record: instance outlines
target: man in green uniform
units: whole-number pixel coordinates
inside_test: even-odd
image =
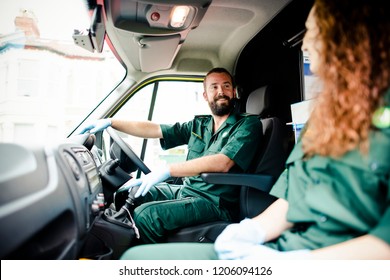
[[[238,206],[239,191],[237,187],[229,185],[218,185],[206,183],[201,179],[200,174],[204,172],[245,172],[251,163],[262,134],[262,126],[260,121],[256,116],[244,114],[233,114],[233,100],[236,94],[233,79],[230,73],[222,68],[213,68],[206,76],[204,80],[204,98],[209,104],[212,115],[197,116],[189,122],[170,125],[162,125],[150,122],[137,122],[125,120],[109,119],[99,120],[88,128],[93,132],[101,130],[110,125],[116,129],[134,136],[146,138],[159,138],[163,149],[167,149],[187,143],[189,152],[185,162],[167,165],[140,178],[130,180],[119,189],[127,196],[127,190],[139,186],[135,194],[137,206],[134,211],[134,221],[139,230],[142,241],[146,243],[155,243],[163,241],[168,233],[180,228],[205,222],[219,220],[230,221],[236,218]],[[162,182],[171,177],[183,177],[183,185],[171,185]]]

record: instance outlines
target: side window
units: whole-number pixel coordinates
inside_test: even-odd
[[[115,115],[114,118],[121,119],[135,120],[139,121],[148,119],[152,98],[155,83],[146,86],[142,88],[133,95],[119,110]],[[119,135],[130,145],[132,149],[136,154],[140,156],[141,154],[144,139],[136,137],[131,136],[127,134],[119,132]],[[104,142],[106,146],[105,150],[108,152],[110,148],[106,145],[109,145],[110,141],[108,134],[104,132]]]
[[[203,97],[203,82],[164,81],[159,83],[156,98],[152,121],[162,124],[173,124],[177,122],[181,123],[189,121],[193,119],[195,115],[202,114],[211,114],[207,103]],[[150,166],[156,166],[162,163],[172,163],[185,161],[187,154],[187,145],[177,147],[167,150],[162,150],[158,139],[152,139],[148,141],[145,156],[145,162],[150,162]]]
[[[195,115],[202,114],[211,114],[207,103],[203,97],[203,85],[202,81],[159,81],[150,84],[137,91],[119,110],[114,117],[116,118],[134,120],[147,120],[151,115],[151,121],[161,124],[173,124],[177,122],[181,123],[191,120]],[[135,153],[140,156],[144,154],[142,157],[146,165],[152,170],[163,163],[167,163],[180,162],[185,160],[187,155],[187,146],[176,147],[166,151],[162,150],[159,139],[150,139],[146,140],[121,133],[121,135],[126,142],[130,144]],[[152,96],[155,90],[155,97]]]

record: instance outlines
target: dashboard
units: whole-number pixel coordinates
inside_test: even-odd
[[[102,162],[97,153],[85,143],[94,141],[83,135],[54,146],[28,147],[11,143],[0,143],[0,152],[1,156],[0,165],[0,222],[2,226],[0,233],[0,259],[77,259],[87,235],[104,206],[103,188],[98,169]]]

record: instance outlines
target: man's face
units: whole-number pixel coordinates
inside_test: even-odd
[[[205,84],[205,91],[203,94],[204,98],[208,103],[213,115],[219,116],[223,116],[228,114],[231,112],[233,105],[232,99],[234,98],[235,90],[233,87],[231,79],[228,74],[224,73],[213,73],[206,77]]]

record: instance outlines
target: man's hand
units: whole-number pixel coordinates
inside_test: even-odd
[[[136,198],[140,196],[140,195],[145,196],[152,186],[164,181],[170,177],[170,174],[169,169],[166,165],[165,167],[155,171],[153,171],[141,178],[133,180],[133,179],[124,184],[121,188],[129,188],[129,192],[131,188],[136,186],[140,186],[134,197]]]
[[[110,118],[105,118],[107,119],[101,119],[93,121],[85,126],[81,131],[79,134],[83,134],[86,132],[95,133],[103,130],[110,126],[111,126],[112,123]]]
[[[239,223],[231,224],[227,226],[224,230],[217,238],[214,245],[215,250],[218,255],[219,259],[239,259],[243,257],[249,249],[256,245],[264,243],[265,241],[266,232],[261,227],[258,222],[252,219],[244,219]]]

